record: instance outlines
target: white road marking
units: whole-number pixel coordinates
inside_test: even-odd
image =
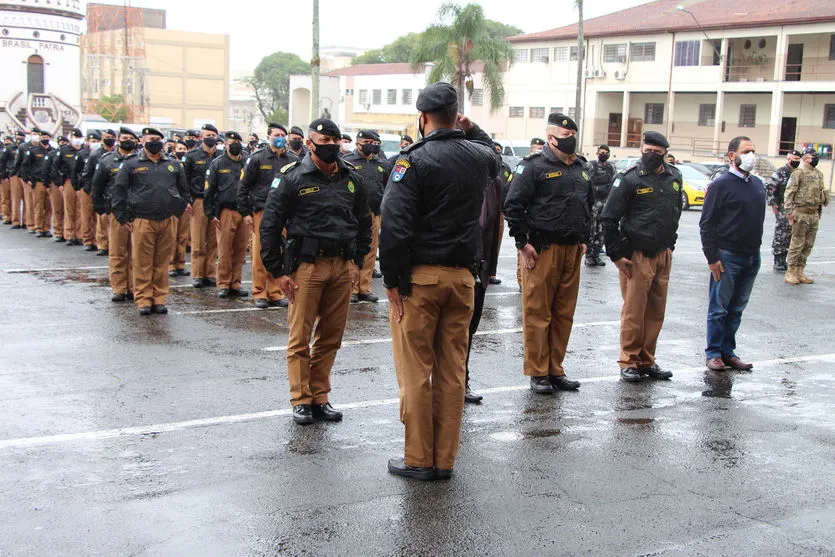
[[[284,409],[213,417],[151,425],[109,429],[103,430],[9,439],[0,441],[0,450],[59,444],[81,441],[95,441],[130,436],[150,435],[181,430],[231,424],[293,415],[292,409]],[[817,361],[835,361],[835,353],[773,359],[754,362],[755,368],[776,365]],[[339,405],[340,409],[346,410],[398,405],[400,398],[389,398],[354,402]],[[528,390],[529,386],[524,384],[481,389],[481,393],[490,394]],[[581,379],[581,383],[595,383],[614,382],[620,380],[618,375],[605,376]],[[704,371],[704,366],[673,370],[676,375]]]

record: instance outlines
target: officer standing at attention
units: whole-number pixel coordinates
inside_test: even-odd
[[[353,152],[353,141],[350,135],[346,134],[342,134],[341,138],[340,149],[340,154],[344,156],[352,152]]]
[[[608,162],[610,151],[608,145],[603,144],[598,147],[597,159],[588,163],[587,169],[590,176],[594,195],[594,205],[592,209],[592,214],[589,246],[586,255],[585,266],[604,266],[605,264],[600,258],[600,254],[603,248],[604,242],[602,224],[600,218],[603,207],[610,191],[616,172],[614,166]]]
[[[214,277],[216,273],[215,263],[217,256],[217,236],[215,228],[209,226],[209,222],[203,207],[203,200],[206,174],[211,162],[222,154],[217,150],[218,136],[218,129],[211,124],[204,124],[201,129],[201,138],[202,144],[191,151],[183,158],[182,163],[189,183],[194,212],[191,216],[191,263],[192,287],[197,288],[216,285]]]
[[[287,364],[294,421],[298,424],[310,424],[316,419],[340,421],[343,413],[334,410],[329,401],[331,370],[344,333],[349,307],[350,294],[370,245],[371,233],[371,215],[368,208],[363,180],[359,173],[339,157],[340,129],[329,119],[317,119],[311,123],[307,145],[309,152],[302,161],[287,165],[276,178],[273,192],[269,195],[260,228],[262,260],[268,272],[278,278],[279,286],[289,299]],[[315,322],[316,330],[311,347],[310,341]],[[286,241],[281,235],[286,226]]]
[[[249,225],[238,210],[237,202],[240,180],[245,162],[241,135],[233,130],[226,132],[226,148],[223,155],[217,158],[210,164],[205,181],[204,211],[211,224],[211,228],[218,231],[218,270],[217,274],[218,298],[238,298],[247,296],[248,292],[241,289],[242,270],[250,237]]]
[[[287,149],[288,153],[296,156],[300,161],[308,151],[304,144],[304,132],[299,126],[292,126],[287,138]]]
[[[416,104],[422,140],[405,149],[395,162],[382,204],[382,228],[380,238],[380,263],[389,302],[393,350],[401,401],[400,416],[405,428],[404,457],[389,459],[388,470],[392,474],[420,480],[448,479],[452,475],[458,450],[465,393],[468,329],[473,315],[476,275],[480,258],[479,219],[488,182],[498,174],[499,164],[489,136],[458,112],[457,92],[449,83],[437,82],[420,91]]]
[[[12,225],[11,208],[11,188],[8,169],[8,161],[14,154],[13,145],[13,138],[10,136],[6,136],[1,149],[0,147],[0,208],[1,208],[3,224],[8,225]]]
[[[775,217],[775,227],[772,245],[772,251],[774,259],[773,270],[783,272],[787,271],[787,255],[791,239],[792,229],[787,216],[784,203],[785,190],[791,175],[800,165],[801,153],[796,150],[790,150],[787,155],[786,164],[775,171],[766,182],[766,190],[768,203],[771,207]]]
[[[111,129],[106,129],[101,132],[101,143],[94,144],[95,148],[85,162],[82,176],[83,188],[90,198],[91,220],[92,218],[91,232],[95,237],[95,245],[92,249],[88,248],[88,252],[98,248],[96,256],[109,256],[108,236],[109,232],[109,214],[97,214],[92,211],[92,197],[91,190],[94,173],[100,159],[105,153],[114,151],[116,147],[116,132]]]
[[[34,191],[34,207],[35,229],[38,238],[44,238],[53,237],[50,232],[51,218],[51,208],[48,185],[50,180],[49,173],[51,169],[50,159],[55,151],[50,145],[51,133],[39,129],[34,131],[39,138],[38,144],[34,144],[26,153],[22,166],[24,167]]]
[[[23,194],[24,206],[24,212],[22,216],[25,228],[32,234],[36,233],[34,214],[34,190],[31,181],[31,175],[27,164],[29,151],[34,146],[40,144],[40,137],[38,128],[32,128],[31,132],[23,143],[22,142],[18,148],[13,175],[18,176]]]
[[[639,382],[644,374],[658,380],[672,378],[672,373],[661,369],[656,363],[655,352],[664,317],[672,257],[681,210],[681,196],[682,178],[679,170],[665,163],[664,158],[669,145],[665,137],[657,132],[646,132],[643,138],[642,157],[636,164],[615,177],[611,192],[604,207],[602,216],[607,254],[619,270],[620,287],[624,302],[621,315],[620,343],[621,347],[619,361],[621,379],[628,382]]]
[[[815,242],[823,207],[828,205],[831,196],[825,186],[822,172],[816,168],[819,158],[817,151],[810,147],[804,151],[799,168],[790,177],[785,193],[785,207],[789,223],[792,227],[792,236],[787,259],[788,269],[785,275],[785,282],[792,285],[815,283],[805,273],[805,266]]]
[[[355,166],[356,170],[362,175],[365,185],[368,204],[372,214],[372,231],[371,246],[365,258],[358,283],[354,288],[351,298],[351,303],[357,303],[362,301],[376,303],[379,298],[372,293],[372,279],[376,260],[379,238],[381,204],[386,185],[391,169],[387,159],[379,157],[380,143],[380,136],[373,130],[364,129],[358,132],[356,143],[357,149],[344,157],[345,161]]]
[[[167,314],[168,277],[167,270],[174,244],[174,217],[192,209],[189,203],[189,188],[182,165],[179,161],[163,153],[163,134],[154,128],[144,128],[143,132],[144,148],[135,156],[126,158],[121,165],[112,189],[111,199],[113,216],[130,232],[133,252],[134,291],[135,301],[140,315]]]
[[[112,152],[105,153],[100,159],[93,177],[91,188],[94,209],[97,214],[111,214],[111,203],[112,191],[120,168],[124,160],[134,156],[138,142],[138,138],[131,128],[120,127],[117,148]],[[109,255],[109,277],[112,293],[111,301],[116,302],[123,302],[134,297],[131,233],[115,218],[109,218],[108,233]]]
[[[524,342],[524,374],[530,377],[531,389],[538,393],[551,394],[556,390],[577,390],[581,383],[566,378],[563,363],[572,327],[580,280],[580,263],[588,241],[593,194],[589,176],[585,169],[585,160],[576,154],[576,122],[562,113],[553,113],[548,116],[546,131],[549,144],[540,151],[529,154],[517,165],[506,200],[504,211],[510,234],[515,240],[523,261],[522,278],[522,295]]]
[[[6,160],[6,173],[9,178],[11,192],[10,196],[11,200],[11,218],[12,224],[11,229],[25,229],[25,214],[26,212],[23,180],[19,176],[19,167],[18,160],[21,147],[26,145],[25,140],[26,134],[21,131],[16,132],[14,142],[7,148],[8,152]]]
[[[60,147],[53,163],[51,181],[58,186],[59,191],[62,195],[62,204],[64,209],[63,222],[63,229],[56,241],[65,241],[70,245],[75,245],[80,235],[79,230],[80,219],[77,210],[77,199],[75,190],[72,185],[72,177],[75,167],[75,162],[78,152],[84,145],[84,133],[78,128],[72,130],[70,144]]]
[[[260,229],[268,196],[271,190],[277,187],[280,181],[279,172],[298,160],[295,155],[288,152],[286,127],[277,123],[269,123],[267,131],[268,146],[252,154],[245,162],[238,189],[238,210],[252,230],[251,262],[252,278],[252,292],[255,308],[264,309],[271,307],[287,307],[288,303],[284,294],[279,287],[278,280],[269,274],[261,258],[262,246]]]
[[[173,277],[180,276],[188,276],[189,272],[185,270],[187,250],[190,238],[191,221],[191,217],[188,212],[184,212],[180,217],[175,217],[175,224],[174,228],[175,238],[175,245],[171,262],[169,266],[169,276]],[[181,162],[189,150],[187,143],[183,140],[173,142],[172,156]]]
[[[79,216],[79,240],[73,245],[85,245],[85,251],[95,251],[94,238],[94,214],[91,195],[84,190],[84,173],[86,162],[90,155],[94,146],[100,148],[101,134],[97,131],[92,131],[87,134],[85,145],[77,152],[72,175],[72,181],[76,194],[77,211]]]

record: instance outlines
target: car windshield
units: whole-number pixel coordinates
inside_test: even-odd
[[[515,156],[519,157],[523,157],[527,156],[530,152],[530,146],[511,146],[513,152]]]
[[[383,140],[381,143],[381,151],[385,153],[387,157],[389,157],[400,152],[400,142],[393,140]]]
[[[684,165],[677,165],[676,168],[680,170],[681,173],[684,180],[689,181],[705,181],[709,179],[706,176],[692,167]]]

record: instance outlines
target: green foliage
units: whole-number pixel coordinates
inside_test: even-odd
[[[128,106],[125,104],[123,95],[119,94],[102,96],[95,104],[95,112],[100,115],[106,120],[110,122],[124,122],[128,121],[130,112]]]
[[[270,121],[286,122],[286,115],[289,108],[289,80],[291,74],[306,74],[311,72],[311,66],[295,54],[283,52],[277,52],[263,58],[254,71],[253,75],[244,79],[254,90],[258,108],[265,120]],[[274,120],[270,118],[284,114],[284,119]]]
[[[404,63],[409,62],[415,44],[419,41],[420,33],[410,33],[400,37],[393,42],[380,49],[370,50],[353,58],[352,65],[363,64],[388,63]]]

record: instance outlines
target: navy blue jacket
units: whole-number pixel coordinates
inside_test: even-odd
[[[700,221],[700,229],[703,250],[709,264],[720,260],[718,250],[722,249],[743,255],[752,255],[759,252],[762,241],[766,199],[764,185],[760,179],[751,174],[746,180],[729,171],[719,177],[711,183],[706,193]]]

